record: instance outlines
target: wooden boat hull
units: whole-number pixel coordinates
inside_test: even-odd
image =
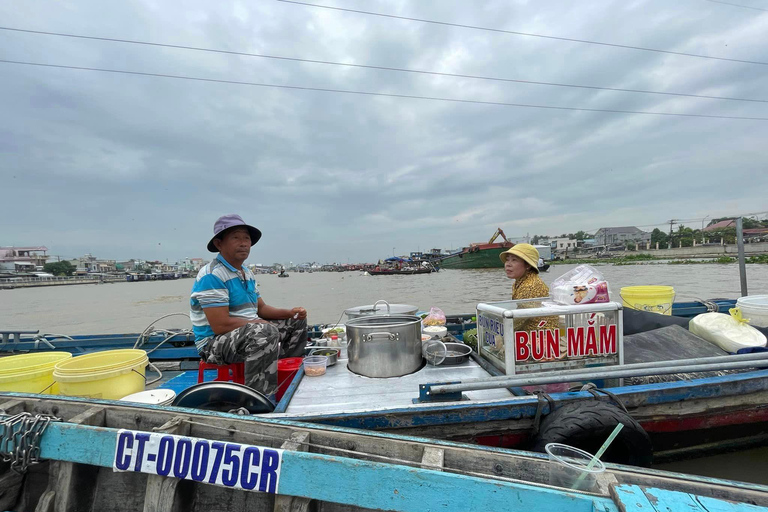
[[[465,512],[469,510],[567,510],[574,512],[649,510],[690,511],[692,502],[712,510],[763,512],[768,502],[768,489],[764,486],[611,465],[597,479],[595,488],[589,493],[551,486],[548,459],[543,455],[351,430],[161,406],[142,406],[111,401],[0,394],[0,408],[8,415],[24,413],[57,417],[40,437],[39,454],[43,461],[18,474],[0,464],[0,508],[6,510],[149,511],[279,511],[362,512],[368,510]],[[203,444],[212,455],[206,467],[200,463]],[[252,461],[255,453],[265,456],[257,465]],[[211,463],[215,452],[224,455]],[[187,461],[183,454],[193,452]]]
[[[765,444],[768,438],[768,370],[763,370],[695,380],[613,388],[609,389],[648,433],[653,443],[655,463],[698,457],[738,448]],[[542,417],[552,412],[547,402],[532,396],[483,403],[457,402],[442,404],[426,404],[422,407],[353,413],[282,416],[289,419],[342,427],[366,429],[509,448],[530,449],[536,442],[536,417],[538,408]],[[595,396],[585,392],[553,393],[551,397],[556,407],[579,400],[594,400]],[[601,400],[611,401],[606,395]]]
[[[386,275],[404,275],[427,274],[432,273],[434,270],[431,268],[420,268],[422,269],[406,270],[408,269],[392,270],[369,270],[368,273],[373,276]]]

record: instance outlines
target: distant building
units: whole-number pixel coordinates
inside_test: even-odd
[[[577,247],[577,240],[565,237],[563,238],[550,238],[549,241],[550,247],[554,250],[558,252],[564,252],[573,249]]]
[[[48,250],[47,247],[42,246],[28,247],[0,247],[0,271],[9,272],[20,272],[35,271],[39,266],[40,270],[46,263],[49,256],[45,254]]]
[[[87,254],[79,258],[70,261],[71,264],[76,267],[76,274],[103,273],[117,272],[117,262],[114,260],[100,260],[90,254]]]
[[[735,219],[726,219],[713,224],[706,227],[701,231],[706,232],[711,232],[716,231],[722,229],[731,228],[735,228],[736,224]]]
[[[633,226],[626,227],[614,227],[600,228],[595,235],[595,246],[608,246],[612,245],[623,244],[630,241],[635,242],[650,242],[651,237],[651,233],[643,231]]]

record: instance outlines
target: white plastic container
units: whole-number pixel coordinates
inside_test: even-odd
[[[737,300],[736,306],[741,309],[743,318],[747,319],[750,325],[758,327],[768,327],[768,295],[755,295],[742,297]]]
[[[689,331],[698,336],[718,346],[727,352],[734,353],[743,348],[766,347],[766,336],[753,327],[738,321],[728,314],[711,312],[698,315],[689,322]]]
[[[439,338],[445,336],[447,333],[447,328],[444,326],[428,326],[422,328],[422,333],[428,335],[433,338]]]

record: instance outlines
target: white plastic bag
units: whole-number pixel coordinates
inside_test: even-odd
[[[579,265],[570,271],[557,278],[550,287],[550,295],[555,303],[570,305],[603,303],[611,301],[608,283],[600,272],[588,265]]]
[[[718,346],[727,352],[734,353],[743,348],[762,347],[766,346],[767,338],[762,333],[741,319],[739,308],[733,308],[729,314],[711,312],[698,315],[689,321],[689,331],[702,338]]]

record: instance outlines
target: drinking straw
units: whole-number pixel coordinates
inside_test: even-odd
[[[573,487],[573,488],[577,490],[582,481],[586,476],[588,471],[594,466],[620,432],[624,426],[620,421],[603,444],[587,465],[585,469],[577,479]]]

